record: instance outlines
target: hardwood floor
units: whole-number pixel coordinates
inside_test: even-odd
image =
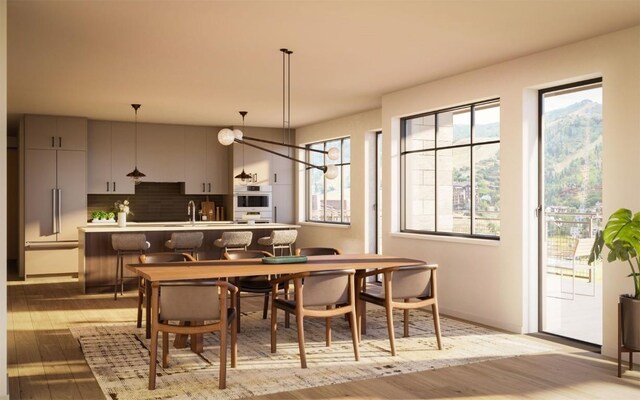
[[[558,399],[640,399],[640,371],[625,371],[622,380],[616,377],[616,363],[597,354],[569,346],[561,346],[562,350],[554,353],[511,358],[436,370],[281,393],[259,397],[257,399],[327,399],[338,398],[361,399],[421,399],[454,398],[508,399],[513,398]],[[136,299],[133,290],[114,302],[112,294],[82,295],[75,279],[68,277],[48,277],[8,282],[8,341],[10,399],[103,399],[102,393],[86,363],[78,345],[68,331],[69,326],[121,322],[135,323]],[[243,310],[261,310],[262,296],[243,300]]]

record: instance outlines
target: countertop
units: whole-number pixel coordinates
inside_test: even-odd
[[[296,225],[276,223],[261,223],[251,224],[243,223],[241,224],[230,221],[198,221],[194,224],[188,221],[180,222],[171,221],[173,222],[127,222],[126,227],[121,228],[115,223],[89,223],[85,226],[78,227],[79,233],[110,232],[138,232],[161,231],[183,231],[222,230],[247,230],[270,229],[295,229],[300,228],[300,225]]]

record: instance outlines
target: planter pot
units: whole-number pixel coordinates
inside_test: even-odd
[[[117,214],[118,222],[118,226],[121,227],[126,227],[126,218],[127,214],[124,212],[120,212]]]
[[[636,299],[629,295],[621,295],[620,300],[622,311],[622,343],[624,347],[636,351],[640,351],[640,300]]]

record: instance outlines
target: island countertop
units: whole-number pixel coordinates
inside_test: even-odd
[[[222,236],[225,231],[252,231],[253,237],[249,249],[272,251],[271,247],[257,245],[258,238],[269,236],[273,230],[284,230],[301,228],[299,225],[276,223],[258,223],[250,224],[227,221],[198,221],[194,224],[188,221],[180,222],[127,222],[126,227],[120,227],[115,223],[91,223],[78,228],[78,248],[79,252],[78,281],[83,292],[113,292],[116,266],[116,253],[113,249],[111,235],[118,233],[143,233],[150,244],[149,253],[171,251],[165,245],[166,241],[171,239],[171,233],[178,232],[198,231],[204,234],[202,246],[198,249],[197,253],[199,260],[218,259],[222,258],[222,250],[214,245],[214,241]],[[132,288],[137,287],[137,279],[134,274],[125,270],[123,275],[126,279],[125,286]],[[124,254],[124,264],[137,263],[139,253]]]
[[[115,223],[89,223],[85,226],[78,227],[79,234],[86,233],[96,233],[100,232],[109,233],[142,232],[189,231],[220,230],[252,230],[275,229],[299,229],[300,225],[285,224],[279,223],[257,223],[253,224],[243,223],[235,223],[231,221],[196,221],[194,224],[188,221],[182,221],[180,222],[173,221],[169,222],[127,222],[126,227],[120,227]]]

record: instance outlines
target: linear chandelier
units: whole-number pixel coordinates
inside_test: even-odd
[[[291,135],[290,100],[290,55],[294,52],[284,48],[280,50],[283,54],[283,143],[253,137],[245,136],[242,130],[225,128],[221,129],[218,134],[218,140],[221,144],[226,146],[236,143],[249,146],[296,162],[322,171],[327,179],[333,179],[337,177],[339,172],[338,168],[334,165],[316,165],[306,161],[298,159],[289,155],[282,154],[276,151],[262,147],[252,142],[259,142],[312,152],[324,154],[331,160],[338,160],[340,157],[340,152],[338,148],[331,148],[327,150],[314,149],[307,147],[302,147],[287,143],[290,139]],[[244,181],[249,174],[245,173],[244,168],[244,146],[243,149],[243,168],[242,173],[235,177]],[[243,119],[243,131],[244,129],[244,116],[248,113],[245,111],[240,113]]]

